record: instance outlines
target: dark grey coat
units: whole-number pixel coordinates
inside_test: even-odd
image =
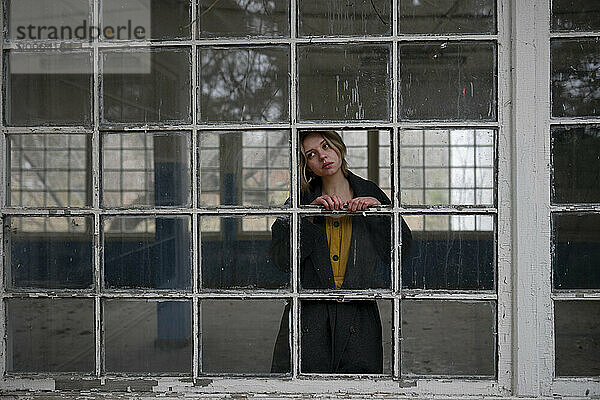
[[[376,301],[355,301],[343,302],[315,300],[305,300],[300,304],[301,324],[301,371],[309,373],[382,373],[383,366],[381,323]],[[391,246],[390,217],[381,215],[362,216],[358,213],[353,217],[351,243],[342,290],[390,288],[390,252]],[[333,274],[326,234],[324,217],[303,217],[300,223],[300,282],[303,289],[335,289]],[[272,226],[271,258],[280,269],[289,271],[289,224],[287,219],[278,219]],[[274,353],[272,372],[289,372],[289,307],[285,308]],[[390,204],[389,198],[376,184],[350,173],[348,179],[355,197],[371,196],[377,198],[383,205]],[[309,204],[322,193],[320,183],[317,179],[310,192],[301,197],[301,205]],[[410,230],[402,220],[403,254],[407,254],[411,239]]]

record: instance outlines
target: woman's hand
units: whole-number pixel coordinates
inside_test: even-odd
[[[365,210],[369,207],[377,205],[381,205],[380,201],[373,197],[357,197],[352,199],[348,203],[348,212],[353,212],[358,211]]]
[[[337,195],[323,195],[316,198],[310,205],[323,205],[326,210],[339,210],[343,209],[344,204],[345,204],[341,197]]]

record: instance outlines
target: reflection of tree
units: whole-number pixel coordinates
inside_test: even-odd
[[[201,52],[201,119],[205,121],[280,121],[288,118],[288,67],[287,52],[282,48],[256,48],[238,49],[208,49]]]

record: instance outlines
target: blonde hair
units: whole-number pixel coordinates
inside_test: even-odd
[[[341,167],[344,176],[348,176],[348,166],[345,158],[347,150],[345,145],[340,135],[336,131],[330,130],[308,130],[300,132],[300,184],[301,192],[309,192],[311,183],[317,176],[312,172],[308,166],[303,144],[304,139],[312,135],[319,135],[330,145],[340,158],[342,160]]]

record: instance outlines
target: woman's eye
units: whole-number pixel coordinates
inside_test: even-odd
[[[307,159],[311,159],[314,155],[314,153],[307,153],[306,156]]]
[[[325,143],[326,144],[323,144],[322,148],[324,149],[328,149],[329,148],[329,144]]]

